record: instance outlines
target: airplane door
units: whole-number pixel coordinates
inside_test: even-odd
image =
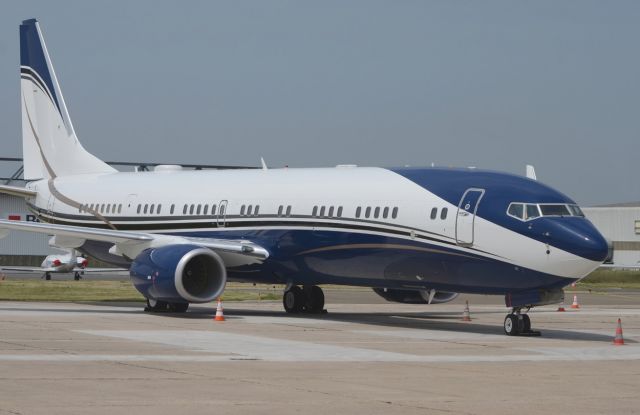
[[[477,209],[480,202],[484,194],[485,189],[472,188],[467,189],[460,201],[458,208],[456,219],[456,241],[458,245],[469,246],[473,245],[474,239],[474,226]]]
[[[219,204],[219,207],[217,217],[217,226],[220,227],[224,227],[226,222],[226,216],[227,212],[228,202],[227,200],[221,200]]]

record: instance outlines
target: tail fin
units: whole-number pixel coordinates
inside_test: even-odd
[[[24,179],[31,180],[78,174],[115,172],[116,170],[86,151],[78,140],[73,127],[38,23],[36,19],[24,20],[20,27],[22,126],[24,170]]]

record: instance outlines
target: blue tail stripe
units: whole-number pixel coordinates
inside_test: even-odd
[[[36,19],[24,20],[20,27],[20,50],[21,66],[26,66],[31,68],[44,81],[52,96],[55,104],[60,112],[60,106],[46,60],[43,45],[42,45],[36,24]]]

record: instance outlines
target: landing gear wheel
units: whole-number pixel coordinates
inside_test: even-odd
[[[144,311],[151,312],[160,312],[167,311],[168,305],[168,303],[161,301],[159,301],[155,299],[147,298],[147,306],[146,306]]]
[[[82,278],[79,272],[75,272],[74,275],[74,280],[77,281],[81,280]]]
[[[304,286],[304,292],[306,297],[305,310],[308,313],[322,313],[324,309],[325,298],[323,291],[320,287],[313,285],[315,286]]]
[[[186,312],[189,306],[189,303],[169,303],[168,308],[169,306],[169,311],[173,312],[180,313]]]
[[[51,281],[51,274],[48,272],[46,272],[45,275],[45,280],[49,281],[50,279]]]
[[[296,286],[292,286],[289,290],[285,291],[283,298],[283,303],[286,313],[299,313],[304,310],[305,302],[305,296],[303,291],[300,287]]]
[[[520,322],[517,315],[513,314],[509,314],[505,317],[504,324],[504,328],[505,334],[511,336],[515,336],[519,335],[521,331]]]

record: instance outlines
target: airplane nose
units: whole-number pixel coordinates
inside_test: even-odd
[[[609,251],[609,246],[607,241],[597,229],[590,223],[589,224],[588,229],[580,233],[583,240],[581,242],[581,256],[588,259],[599,262],[603,262],[607,258]]]

